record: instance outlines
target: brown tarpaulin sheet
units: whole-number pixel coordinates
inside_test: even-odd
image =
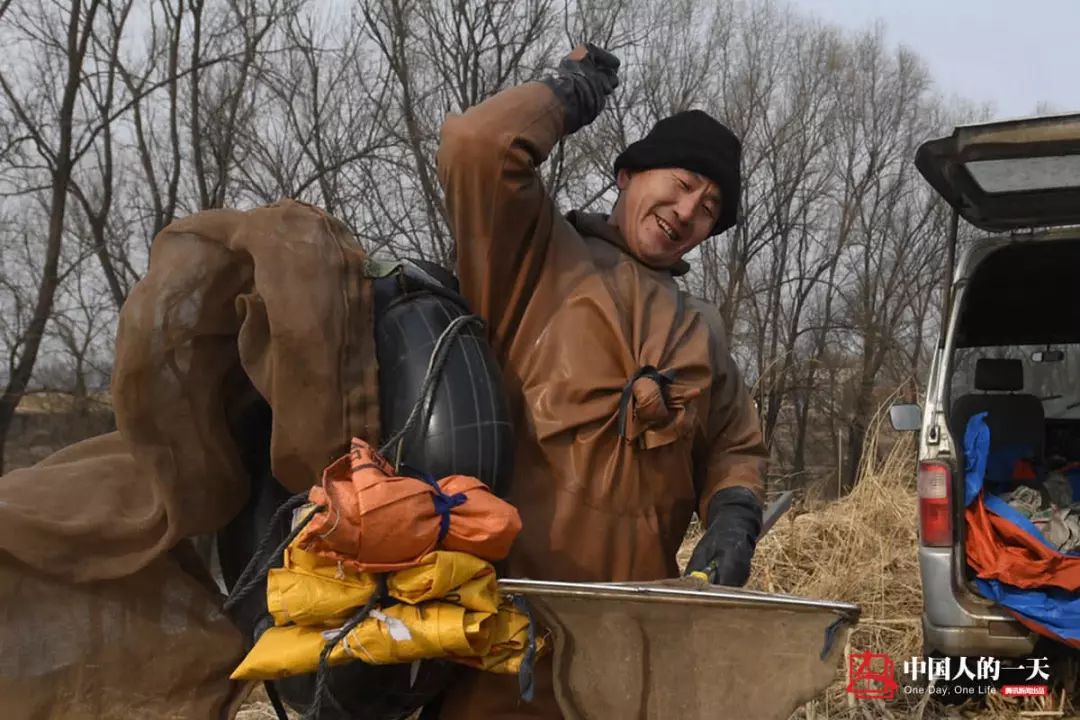
[[[371,283],[364,278],[365,255],[343,224],[311,206],[287,201],[250,211],[213,210],[176,221],[154,238],[148,275],[135,286],[121,313],[112,390],[118,432],[70,446],[34,466],[0,477],[0,707],[5,718],[214,718],[231,716],[246,689],[226,678],[245,653],[240,635],[220,612],[221,596],[205,576],[185,538],[217,531],[238,513],[248,496],[248,480],[230,424],[256,391],[273,407],[272,472],[289,489],[299,493],[317,482],[324,467],[346,451],[351,437],[379,438],[377,369],[372,329]]]

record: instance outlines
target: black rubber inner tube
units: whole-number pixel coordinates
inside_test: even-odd
[[[453,474],[475,475],[503,496],[512,470],[512,431],[500,373],[482,328],[472,326],[462,329],[447,356],[440,380],[433,386],[423,414],[425,421],[403,439],[392,458],[437,477]],[[401,427],[419,398],[435,342],[450,323],[470,313],[464,299],[456,293],[456,280],[439,267],[407,265],[375,283],[376,346],[380,370],[380,408],[384,437]],[[425,717],[435,717],[440,696],[462,666],[444,661],[423,661],[415,669],[409,665],[374,666],[358,662],[330,668],[327,678],[328,701],[320,704],[320,720],[402,720],[423,706]],[[276,509],[291,495],[273,477],[270,466],[271,408],[248,388],[249,403],[232,424],[251,482],[251,492],[244,510],[218,534],[219,557],[226,586],[231,591],[267,531],[274,546],[288,535],[291,518],[285,517],[274,529],[267,526]],[[272,623],[265,604],[265,577],[228,612],[250,643]],[[270,686],[284,703],[301,713],[312,704],[315,690],[315,674],[273,681]]]

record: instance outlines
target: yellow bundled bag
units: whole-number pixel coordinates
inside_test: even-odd
[[[267,607],[276,624],[327,625],[342,622],[371,598],[377,587],[376,574],[357,571],[349,565],[300,548],[295,539],[284,552],[283,568],[271,569],[267,579]],[[430,600],[443,599],[473,611],[495,613],[499,603],[495,571],[491,564],[467,553],[451,551],[435,551],[424,556],[416,567],[389,574],[387,584],[389,596],[413,605]]]
[[[504,601],[495,617],[491,632],[491,642],[487,653],[480,656],[453,656],[448,659],[485,671],[500,673],[518,673],[529,644],[529,617],[517,609],[510,601]],[[538,634],[535,638],[535,650],[537,657],[546,650],[546,638]]]
[[[494,569],[489,562],[467,553],[441,550],[425,554],[415,566],[385,574],[385,594],[403,603],[374,609],[335,646],[327,660],[332,665],[358,660],[372,664],[395,664],[435,658],[451,659],[496,672],[516,672],[528,642],[528,618],[509,603],[501,603]],[[283,567],[270,570],[267,581],[267,606],[276,625],[263,633],[231,678],[238,680],[272,679],[315,672],[323,649],[358,610],[368,604],[379,590],[381,575],[359,571],[348,564],[300,547],[295,539],[284,552]],[[308,506],[297,512],[297,517],[310,510]]]
[[[452,551],[435,551],[424,556],[416,567],[394,572],[388,577],[388,591],[392,597],[413,605],[427,601],[440,599],[460,605],[468,610],[493,613],[498,612],[499,596],[495,571],[490,563],[470,554]]]
[[[334,647],[328,658],[330,666],[357,660],[373,664],[409,663],[421,659],[485,655],[489,650],[493,631],[497,625],[497,614],[469,611],[458,605],[441,602],[430,602],[415,606],[401,604],[374,611]],[[335,637],[341,629],[293,625],[270,628],[261,635],[255,645],[231,676],[235,680],[265,680],[315,672],[324,645]]]
[[[267,577],[267,607],[277,626],[293,623],[303,625],[325,625],[342,622],[370,599],[377,587],[377,579],[373,574],[359,572],[345,565],[298,548],[294,542],[285,550],[283,567],[271,569]]]

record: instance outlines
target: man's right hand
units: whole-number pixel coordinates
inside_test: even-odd
[[[552,89],[562,102],[565,108],[564,133],[568,135],[589,124],[598,116],[605,104],[606,99],[619,84],[617,73],[620,63],[619,58],[592,44],[585,44],[577,47],[561,61],[554,74],[541,80]]]

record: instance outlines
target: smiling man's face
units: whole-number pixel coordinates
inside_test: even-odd
[[[720,213],[723,199],[718,185],[700,174],[679,168],[663,168],[631,172],[624,169],[619,172],[617,181],[621,194],[610,220],[619,227],[632,254],[646,264],[657,267],[670,267],[708,237]]]

